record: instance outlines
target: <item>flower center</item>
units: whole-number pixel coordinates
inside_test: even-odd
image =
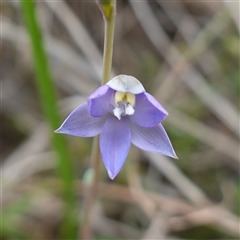
[[[135,111],[133,107],[135,103],[135,95],[127,92],[128,93],[118,92],[118,90],[115,94],[115,98],[114,98],[116,106],[113,111],[114,115],[120,120],[123,117],[127,115],[133,115]]]

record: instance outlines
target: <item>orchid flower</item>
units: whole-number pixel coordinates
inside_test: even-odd
[[[60,127],[54,132],[83,137],[92,137],[100,134],[100,139],[99,143],[103,162],[110,178],[114,179],[122,167],[127,157],[131,143],[143,150],[163,154],[177,159],[177,157],[169,139],[161,123],[168,114],[167,112],[153,96],[146,92],[142,84],[134,77],[126,75],[118,75],[105,84],[100,87],[91,94],[86,102],[76,108],[66,119]]]

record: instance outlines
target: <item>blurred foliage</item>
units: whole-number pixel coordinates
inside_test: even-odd
[[[179,238],[180,237],[184,239],[194,239],[196,235],[197,236],[199,237],[196,239],[224,239],[222,240],[231,239],[236,239],[238,238],[234,238],[226,234],[218,233],[220,232],[211,227],[206,226],[203,226],[199,227],[195,227],[190,230],[192,231],[188,231],[188,230],[184,232],[179,234]]]
[[[2,77],[1,82],[3,89],[1,120],[2,129],[1,134],[3,140],[1,158],[4,174],[6,169],[13,175],[17,173],[21,176],[16,182],[5,185],[5,174],[3,181],[3,196],[1,200],[1,225],[2,239],[59,239],[64,212],[64,187],[56,173],[56,158],[48,153],[51,149],[50,138],[45,142],[46,146],[34,153],[34,148],[41,146],[43,139],[34,139],[24,156],[21,150],[44,118],[38,105],[39,99],[34,83],[33,61],[30,55],[30,48],[22,34],[24,28],[22,12],[18,3],[10,1],[2,3],[1,17],[3,21],[2,48]],[[181,22],[177,26],[171,18],[180,16],[183,8],[185,17],[190,15],[191,21],[199,27],[199,31],[203,30],[219,12],[226,11],[228,6],[219,1],[215,2],[196,2],[182,1],[165,3],[166,1],[147,1],[155,18],[169,38],[173,46],[186,56],[194,56],[189,62],[206,81],[208,87],[230,102],[233,107],[239,110],[239,36],[230,11],[228,15],[229,24],[218,34],[213,33],[214,38],[208,36],[204,38],[206,50],[195,55],[190,55],[196,39],[197,33],[191,42],[187,43],[182,33],[182,29],[191,36],[193,30]],[[237,142],[237,135],[224,124],[207,105],[202,102],[180,77],[179,73],[172,73],[165,56],[160,55],[137,19],[129,1],[118,1],[113,67],[115,73],[122,73],[134,75],[142,81],[148,92],[157,93],[171,73],[175,80],[166,88],[169,93],[162,103],[177,109],[195,121],[203,124]],[[150,162],[147,156],[140,152],[136,155],[133,148],[121,172],[113,183],[107,176],[102,165],[102,181],[116,188],[115,192],[106,191],[103,186],[100,190],[101,197],[98,203],[101,211],[97,213],[99,218],[96,224],[107,226],[115,234],[106,234],[104,228],[96,230],[94,239],[134,239],[134,236],[143,236],[149,229],[154,219],[150,219],[146,212],[151,210],[152,198],[146,194],[151,191],[160,196],[183,202],[197,211],[199,207],[188,201],[178,188]],[[64,100],[78,93],[75,97],[88,96],[100,83],[88,78],[95,70],[83,49],[79,48],[70,31],[63,23],[63,18],[73,22],[71,16],[75,16],[78,22],[84,26],[100,52],[103,44],[103,20],[95,1],[69,1],[62,3],[70,9],[70,15],[66,14],[59,19],[46,3],[40,1],[36,4],[42,32],[46,45],[47,57],[54,76],[54,83]],[[235,216],[240,216],[240,194],[239,163],[226,154],[169,123],[167,118],[163,123],[180,160],[169,160],[175,164],[188,180],[197,185],[207,196],[213,205],[222,207]],[[168,228],[165,233],[166,239],[237,239],[236,234],[214,223],[193,225],[183,222],[187,227],[179,230],[171,228],[170,220],[188,215],[172,212],[166,208],[163,200],[154,211],[163,213]],[[81,138],[66,136],[67,143],[74,168],[74,173],[78,179],[82,179],[85,173],[89,170],[92,139]],[[74,207],[74,218],[79,218],[83,210],[83,196],[86,191],[79,181],[75,181],[74,192],[79,199]],[[63,110],[61,116],[65,116],[79,103],[77,99],[74,104]],[[131,192],[135,188],[147,192],[143,195],[132,197]],[[48,51],[57,46],[57,42],[62,44],[61,50]],[[118,184],[129,191],[129,195],[119,190]],[[41,154],[46,154],[47,158],[40,161],[37,157]],[[71,58],[75,53],[77,57],[79,68],[75,68],[76,58]],[[38,161],[32,166],[29,161],[35,157]],[[87,63],[84,72],[81,64]],[[11,160],[17,150],[18,156]],[[84,43],[87,49],[89,41]],[[77,29],[78,25],[70,24]],[[78,35],[79,40],[84,35]],[[181,60],[176,59],[176,65]],[[56,7],[56,12],[61,10]]]
[[[31,234],[22,231],[21,220],[22,220],[22,216],[26,215],[30,204],[31,204],[31,200],[28,195],[25,195],[11,203],[7,206],[5,208],[1,214],[2,219],[4,219],[1,224],[1,235],[6,236],[10,238],[23,239],[29,239],[31,238]]]

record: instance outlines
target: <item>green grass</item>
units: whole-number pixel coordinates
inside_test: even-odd
[[[53,133],[54,130],[60,126],[60,117],[57,106],[57,96],[55,87],[51,75],[45,51],[40,27],[36,15],[34,0],[30,0],[26,1],[22,0],[21,3],[24,18],[31,42],[32,51],[35,68],[36,81],[43,112],[44,112],[45,118],[49,126],[53,144],[57,153],[58,161],[58,169],[59,175],[62,180],[64,187],[64,193],[63,191],[65,205],[65,209],[61,229],[61,238],[74,239],[76,236],[76,223],[73,212],[75,207],[74,180],[73,168],[70,155],[67,150],[65,140],[63,135]]]

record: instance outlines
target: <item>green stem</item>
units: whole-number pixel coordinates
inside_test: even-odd
[[[93,239],[92,235],[91,226],[91,220],[90,218],[93,207],[97,197],[99,184],[100,180],[100,160],[99,140],[99,136],[94,138],[93,143],[92,150],[91,161],[93,165],[93,171],[94,173],[93,180],[89,189],[89,191],[85,200],[85,207],[84,214],[83,223],[80,235],[84,239]],[[105,27],[104,46],[103,63],[102,86],[110,80],[112,63],[113,47],[114,31],[116,11],[116,2],[117,1],[113,0],[109,7],[109,13],[107,17],[103,12]]]
[[[116,3],[114,0],[114,4],[111,9],[108,17],[103,14],[104,18],[105,26],[104,48],[103,63],[102,85],[106,84],[110,79],[111,73],[112,61],[113,49],[114,29],[115,25],[116,7]]]
[[[76,232],[75,231],[76,223],[73,217],[74,207],[75,202],[74,189],[74,179],[73,168],[70,159],[69,154],[66,148],[65,140],[63,135],[58,134],[54,134],[53,132],[60,124],[60,116],[58,112],[57,104],[57,96],[55,88],[50,72],[42,38],[41,30],[37,20],[36,15],[35,0],[22,0],[21,3],[24,18],[27,29],[30,37],[32,50],[38,89],[44,114],[49,126],[52,133],[52,139],[58,158],[58,171],[63,183],[64,187],[64,195],[65,205],[63,221],[61,228],[61,237],[70,239],[75,237]]]

